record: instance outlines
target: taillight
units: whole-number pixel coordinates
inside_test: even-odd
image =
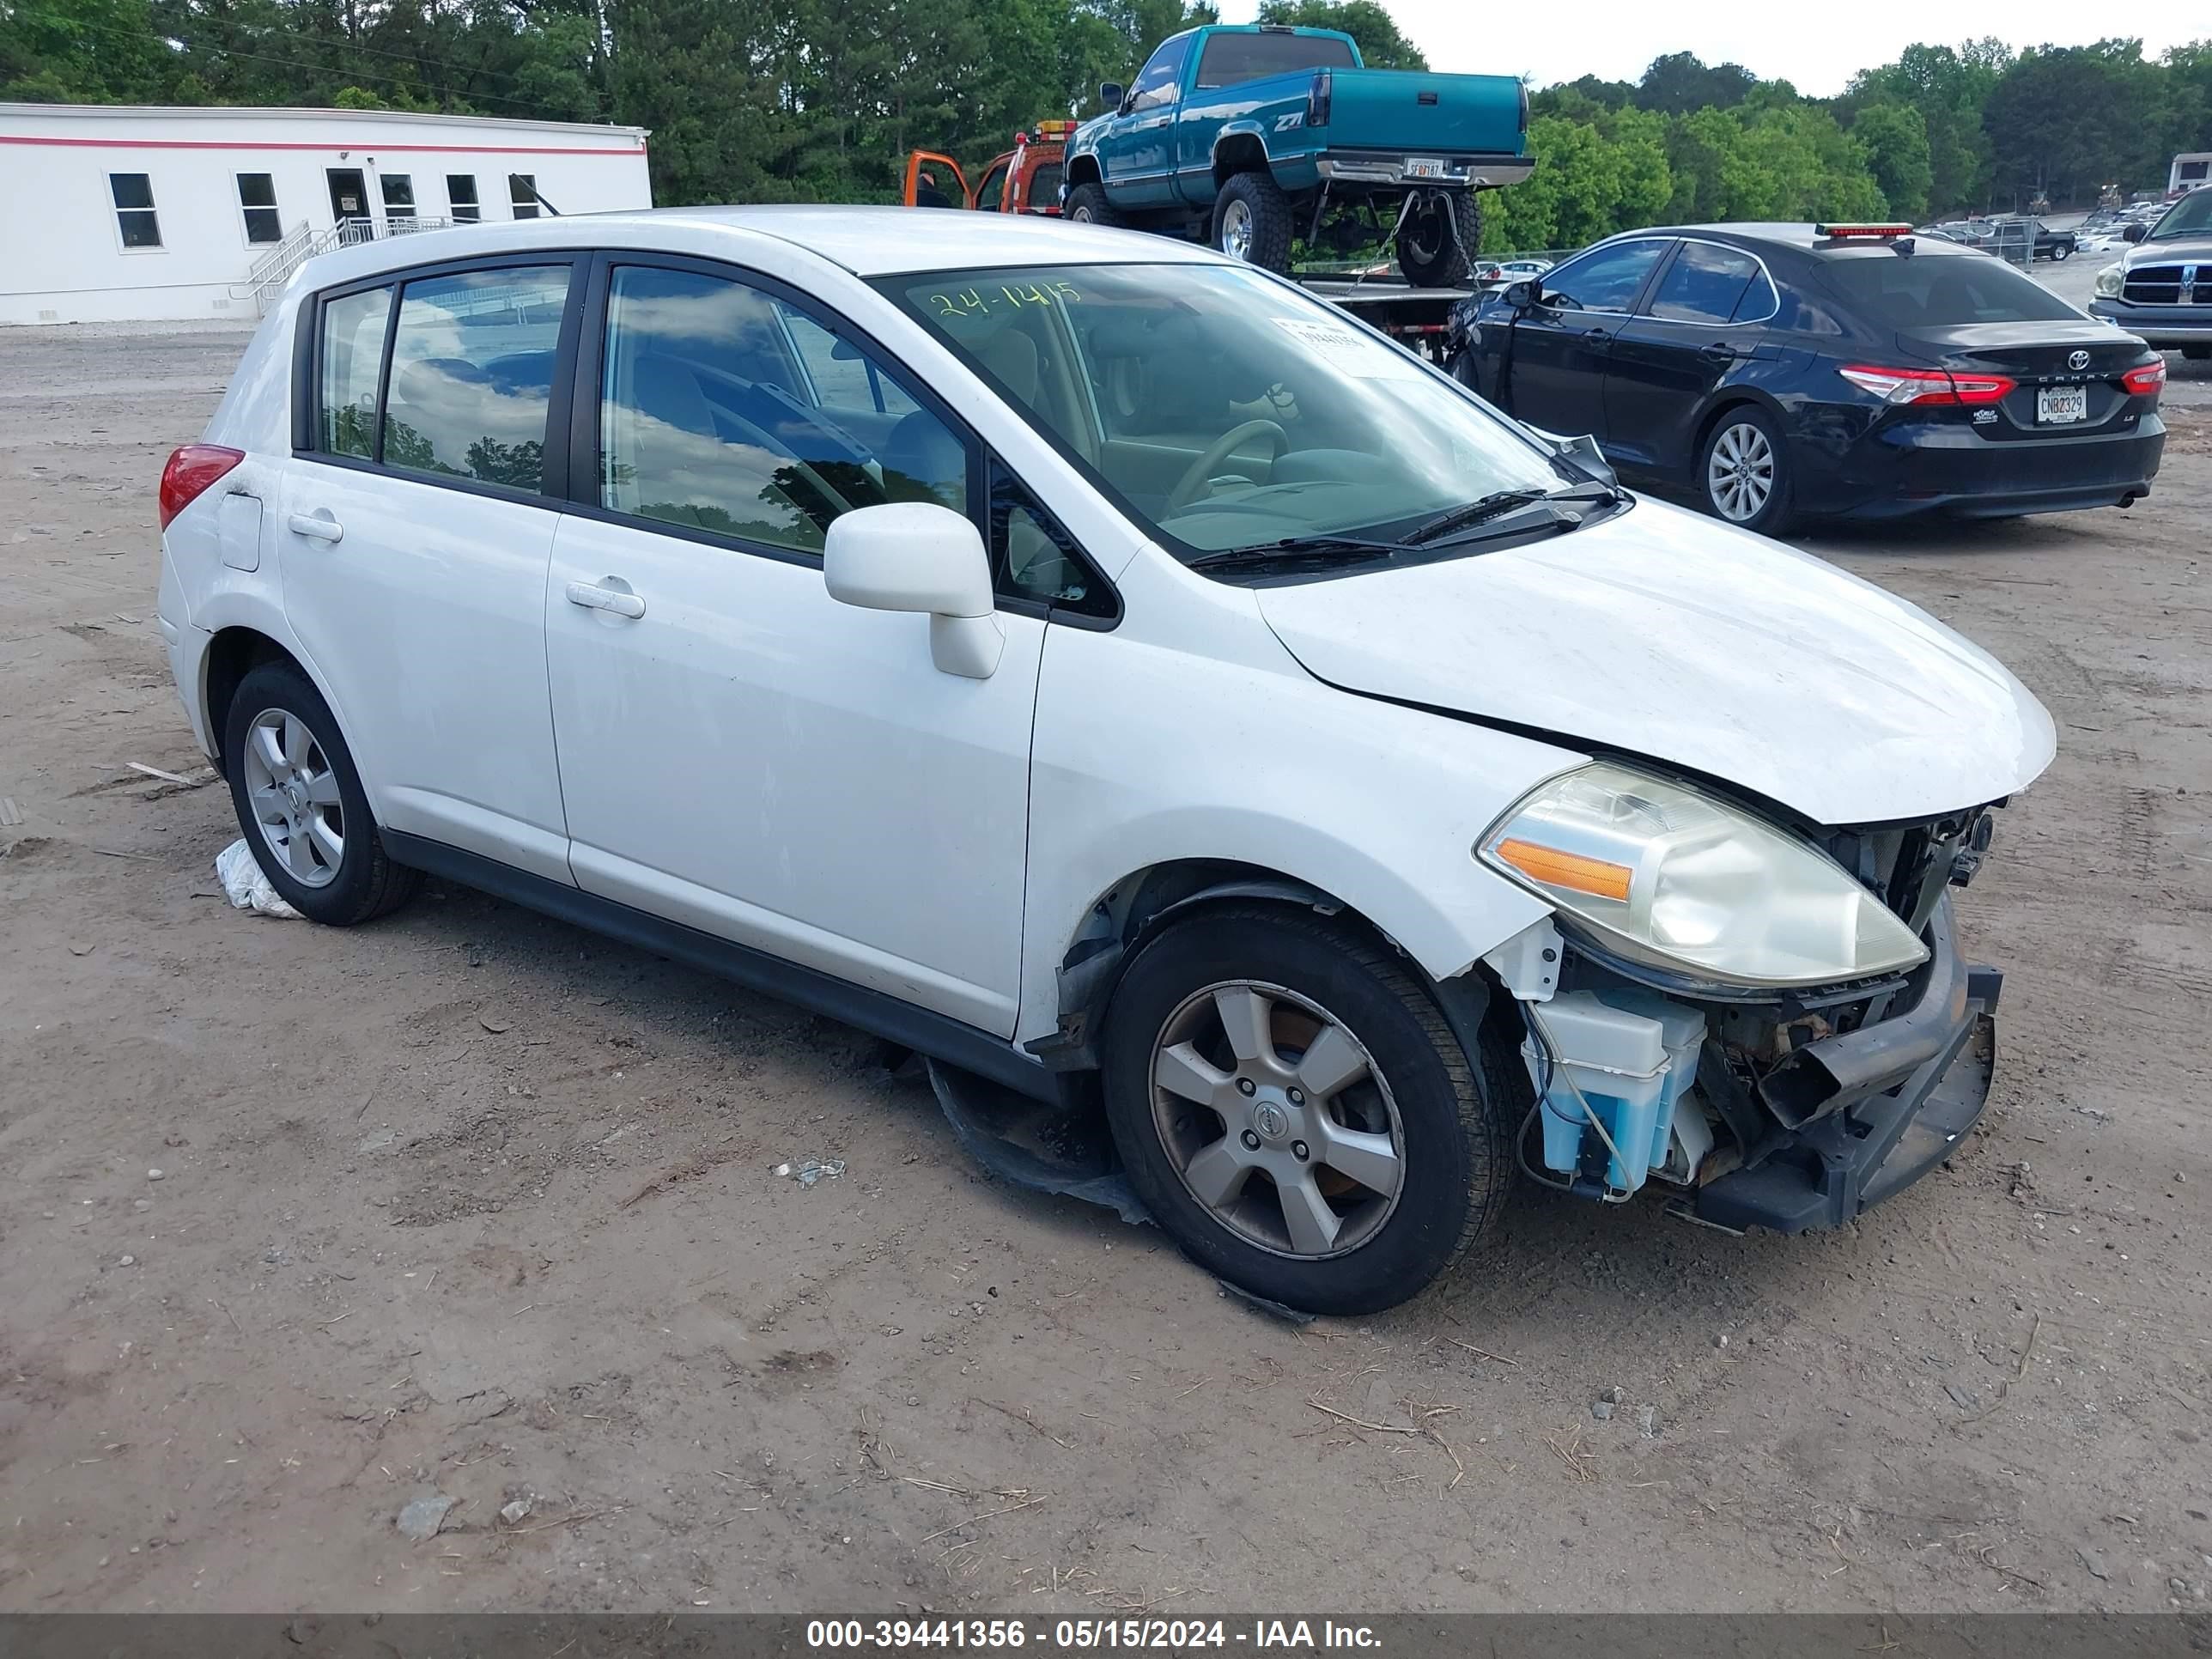
[[[1862,365],[1840,367],[1838,374],[1848,381],[1891,404],[1987,404],[1997,403],[2015,388],[2018,382],[2002,375],[1954,374],[1942,370],[1900,368]]]
[[[2130,370],[2121,376],[2121,386],[2130,394],[2158,394],[2166,380],[2166,368],[2164,361],[2160,359]]]
[[[1333,95],[1333,76],[1330,70],[1324,67],[1316,70],[1310,89],[1305,123],[1309,128],[1324,126],[1329,124]]]
[[[245,453],[216,445],[191,444],[179,447],[171,453],[162,472],[158,492],[160,527],[164,531],[184,508],[245,459]]]

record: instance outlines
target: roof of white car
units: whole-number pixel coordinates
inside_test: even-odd
[[[694,207],[580,215],[452,228],[357,245],[329,257],[324,268],[357,276],[431,260],[496,252],[519,238],[539,247],[623,246],[628,234],[647,233],[650,246],[666,250],[675,232],[689,251],[705,256],[731,252],[753,237],[769,236],[805,248],[862,277],[968,268],[1082,263],[1222,263],[1224,257],[1199,246],[1163,236],[1072,223],[1049,216],[896,207],[775,205],[751,207]]]

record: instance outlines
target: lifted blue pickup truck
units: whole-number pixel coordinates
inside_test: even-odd
[[[1354,40],[1339,31],[1264,25],[1195,27],[1158,46],[1132,85],[1103,84],[1099,99],[1110,111],[1079,128],[1067,149],[1064,184],[1067,218],[1206,236],[1219,249],[1277,270],[1287,270],[1294,236],[1348,252],[1390,237],[1406,280],[1419,287],[1447,287],[1463,281],[1480,237],[1476,191],[1517,182],[1528,175],[1527,89],[1516,77],[1380,70],[1364,68]]]

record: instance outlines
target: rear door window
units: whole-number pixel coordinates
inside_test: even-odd
[[[1658,319],[1723,325],[1741,319],[1747,289],[1764,279],[1759,263],[1746,252],[1710,243],[1686,240],[1659,283],[1648,309],[1650,316]],[[1763,303],[1749,307],[1753,314],[1763,314],[1771,308]]]
[[[1832,290],[1865,319],[1879,326],[1902,331],[1984,323],[2080,321],[2082,314],[2027,276],[1991,258],[1933,254],[1904,256],[1885,250],[1878,253],[1821,261],[1821,275]]]
[[[403,291],[385,406],[380,460],[396,469],[538,491],[543,488],[544,447],[559,335],[571,276],[568,264],[452,272],[410,282]]]
[[[1328,37],[1268,33],[1217,33],[1210,36],[1201,55],[1195,84],[1200,90],[1224,87],[1271,76],[1323,68],[1351,68],[1354,64],[1349,42]]]

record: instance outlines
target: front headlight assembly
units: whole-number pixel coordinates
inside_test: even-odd
[[[1881,901],[1826,855],[1738,807],[1696,789],[1611,762],[1597,762],[1543,783],[1504,815],[1474,849],[1482,862],[1554,903],[1601,948],[1627,960],[1711,983],[1754,988],[1826,985],[1911,969],[1927,959],[1927,948]]]
[[[2098,297],[2118,298],[2122,295],[2124,283],[2124,263],[2114,263],[2100,269],[2094,278],[2094,293]]]

